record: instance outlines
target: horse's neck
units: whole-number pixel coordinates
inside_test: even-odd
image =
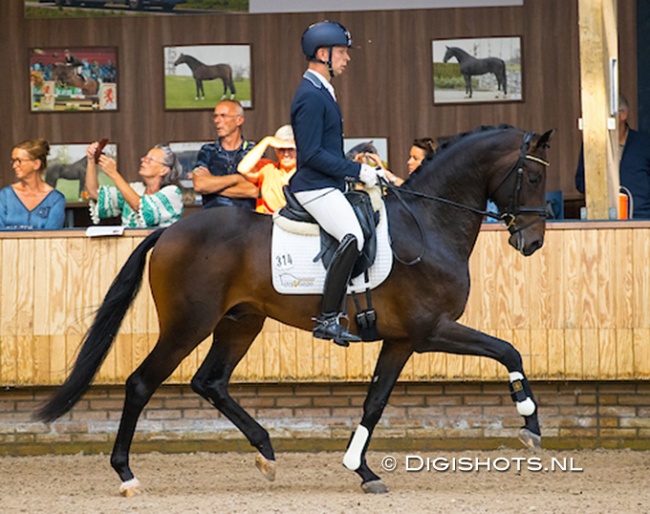
[[[196,59],[192,57],[188,57],[185,62],[193,71],[197,68],[202,65],[202,63]]]
[[[455,52],[457,57],[458,61],[460,61],[464,59],[472,59],[473,57],[467,52],[460,48],[457,48]]]

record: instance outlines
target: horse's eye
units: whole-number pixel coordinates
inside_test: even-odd
[[[541,173],[537,172],[529,172],[527,175],[528,182],[532,185],[534,185],[539,184],[542,178]]]

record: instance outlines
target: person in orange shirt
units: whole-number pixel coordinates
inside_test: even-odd
[[[255,211],[267,214],[272,214],[284,206],[286,201],[282,188],[288,184],[289,180],[296,171],[296,148],[293,131],[291,125],[284,125],[275,132],[274,136],[268,136],[262,139],[241,161],[236,170],[259,188],[260,193]],[[269,146],[274,148],[278,162],[262,157]]]

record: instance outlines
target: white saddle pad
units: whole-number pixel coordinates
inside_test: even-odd
[[[321,259],[314,263],[314,257],[320,253],[320,234],[308,227],[314,227],[306,223],[297,223],[306,226],[303,234],[290,232],[279,226],[278,222],[274,222],[272,237],[272,279],[275,290],[283,294],[322,294],[326,271]],[[369,283],[365,282],[364,273],[353,279],[347,292],[362,292],[369,288],[374,288],[380,285],[389,275],[392,267],[393,257],[390,244],[385,206],[382,201],[379,209],[380,215],[380,221],[377,227],[377,255],[374,263],[369,269]]]

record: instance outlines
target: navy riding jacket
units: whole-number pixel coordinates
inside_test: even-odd
[[[346,179],[352,181],[358,180],[361,164],[345,159],[343,148],[343,119],[338,104],[316,75],[307,69],[294,96],[291,108],[291,124],[294,132],[297,149],[297,171],[290,180],[290,188],[292,192],[299,192],[334,187],[342,191],[346,189]]]
[[[650,138],[644,134],[632,129],[628,129],[628,133],[620,163],[620,184],[625,187],[631,192],[633,200],[633,219],[650,219]],[[582,149],[580,156],[575,178],[576,187],[580,193],[585,193],[584,168],[584,155]]]

